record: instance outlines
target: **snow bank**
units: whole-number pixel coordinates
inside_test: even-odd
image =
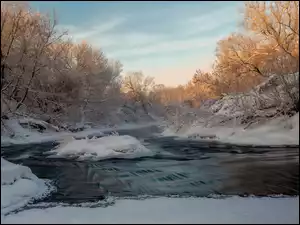
[[[52,150],[51,149],[50,153],[54,153],[58,156],[78,156],[79,160],[89,159],[98,160],[110,158],[136,158],[146,156],[152,156],[154,153],[141,144],[141,142],[135,138],[127,135],[121,136],[107,136],[99,138],[85,139],[77,140],[71,137],[68,138],[61,142],[61,144]]]
[[[186,130],[182,132],[177,133],[173,132],[169,129],[166,129],[161,135],[168,136],[178,136],[184,138],[203,139],[207,137],[211,137],[219,141],[223,142],[236,144],[263,145],[299,145],[299,112],[292,117],[288,118],[280,117],[270,120],[266,124],[257,125],[252,128],[245,129],[241,126],[231,127],[220,126],[206,127],[203,124],[201,125],[192,126]]]
[[[19,123],[24,126],[25,125],[29,126],[29,129],[42,129],[48,131],[54,131],[58,132],[59,130],[59,128],[58,127],[48,123],[44,121],[31,118],[21,118],[23,119],[19,119]]]
[[[52,140],[57,138],[62,134],[58,132],[58,128],[44,121],[32,119],[33,118],[24,118],[19,120],[15,119],[5,120],[5,126],[7,129],[2,133],[1,131],[1,145],[18,144],[30,143],[41,142]]]
[[[1,223],[26,223],[30,224],[45,223],[59,223],[63,224],[78,223],[92,223],[96,224],[113,223],[139,224],[156,223],[174,223],[178,224],[195,223],[235,223],[240,224],[251,223],[290,224],[299,224],[299,197],[291,198],[247,198],[233,197],[225,199],[193,198],[158,198],[142,200],[117,200],[115,205],[104,208],[94,208],[64,207],[60,206],[44,209],[32,209],[9,215],[1,219]]]
[[[50,193],[54,188],[50,186],[48,181],[40,180],[33,174],[29,168],[21,165],[17,165],[7,161],[1,157],[1,216],[12,211],[24,206],[31,201],[38,198],[45,196]]]
[[[40,143],[44,142],[62,140],[70,136],[78,138],[83,138],[90,135],[95,136],[99,136],[104,134],[104,132],[114,131],[120,129],[137,129],[157,125],[159,124],[155,122],[140,124],[128,124],[120,125],[112,127],[102,127],[94,128],[74,133],[65,131],[59,132],[46,132],[42,133],[31,131],[33,130],[26,129],[20,125],[19,121],[14,119],[6,121],[6,125],[11,131],[15,135],[12,137],[10,137],[6,134],[1,133],[1,145],[21,144],[36,143]]]
[[[193,111],[194,117],[190,116],[187,110],[180,109],[176,116],[170,119],[170,124],[161,135],[166,136],[177,136],[185,138],[207,139],[214,139],[223,142],[236,144],[263,145],[299,145],[299,112],[291,118],[280,116],[283,109],[287,110],[292,109],[291,104],[295,102],[290,95],[294,96],[295,99],[299,99],[299,73],[282,76],[272,76],[249,92],[247,93],[232,94],[215,101],[209,100],[196,111]],[[189,109],[190,113],[193,110]]]
[[[241,94],[237,95],[228,95],[217,101],[211,106],[211,110],[216,114],[214,115],[222,115],[230,117],[237,117],[242,115],[248,110],[254,110],[257,106],[256,102],[256,98],[254,95],[248,94]]]
[[[229,143],[243,144],[266,145],[299,145],[299,113],[288,119],[284,118],[278,118],[271,120],[266,124],[256,127],[249,129],[242,129],[240,128],[234,131],[233,135],[221,138],[221,141]]]

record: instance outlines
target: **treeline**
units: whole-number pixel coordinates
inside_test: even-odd
[[[291,94],[291,90],[288,74],[293,74],[299,71],[299,1],[281,1],[261,2],[251,1],[244,4],[243,19],[243,24],[244,30],[240,33],[233,33],[218,42],[216,50],[216,57],[213,68],[211,72],[205,72],[197,70],[193,78],[187,85],[161,90],[161,100],[164,102],[177,102],[188,101],[197,106],[203,100],[222,97],[223,95],[250,91],[256,86],[273,75],[277,75],[284,85],[286,94],[288,99],[284,99],[290,104],[295,106],[299,101],[299,88],[297,84],[291,88],[297,88],[297,91],[293,90],[296,94]],[[279,105],[281,99],[277,99]]]
[[[218,97],[228,94],[248,91],[272,75],[278,75],[284,80],[286,74],[292,74],[299,71],[299,1],[275,1],[271,2],[246,2],[244,10],[244,26],[245,30],[241,33],[235,33],[218,42],[216,52],[216,58],[212,72],[206,73],[198,70],[188,84],[172,88],[154,84],[153,78],[146,77],[140,72],[133,72],[121,77],[122,66],[120,62],[107,58],[101,49],[96,49],[86,43],[73,43],[67,33],[58,29],[55,15],[42,15],[32,10],[26,2],[1,2],[1,120],[13,115],[34,115],[47,116],[46,120],[56,124],[62,121],[71,122],[98,121],[102,118],[110,116],[110,112],[115,111],[129,102],[133,105],[137,105],[147,114],[150,108],[159,105],[187,102],[192,105],[198,105],[204,100]],[[285,90],[292,105],[299,101],[299,97],[289,93],[291,88],[286,86]]]
[[[122,70],[122,66],[120,62],[106,59],[107,58],[100,49],[95,49],[86,43],[76,44],[71,41],[68,37],[67,32],[61,31],[57,28],[57,22],[54,15],[42,15],[36,12],[32,11],[26,3],[2,2],[1,5],[1,106],[1,118],[11,115],[24,113],[28,114],[32,113],[36,115],[51,115],[51,120],[62,120],[79,121],[86,116],[93,117],[100,117],[115,104],[119,104],[121,82],[120,81],[120,73]]]

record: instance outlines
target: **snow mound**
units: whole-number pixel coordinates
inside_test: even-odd
[[[49,123],[44,121],[31,118],[21,118],[23,119],[19,119],[19,124],[24,127],[26,127],[32,130],[36,130],[35,129],[41,132],[42,131],[53,131],[58,132],[59,130],[59,128],[58,127],[53,125]]]
[[[252,128],[245,129],[241,126],[231,127],[218,126],[212,127],[205,127],[201,125],[192,126],[184,132],[175,134],[175,132],[172,133],[170,130],[166,130],[162,135],[167,136],[177,136],[186,138],[201,139],[205,137],[211,137],[221,142],[228,143],[236,144],[257,145],[299,145],[299,112],[293,116],[288,118],[284,117],[279,117],[268,121],[267,123],[258,125]]]
[[[1,159],[1,185],[8,185],[12,184],[16,181],[24,178],[31,179],[36,179],[37,177],[31,172],[30,168],[20,165],[14,164],[2,158]]]
[[[211,106],[211,110],[216,114],[214,115],[222,115],[232,117],[237,117],[243,115],[245,112],[245,110],[252,110],[256,108],[257,104],[256,100],[254,95],[248,94],[240,94],[238,95],[228,95],[217,101]]]
[[[69,224],[73,223],[80,224],[158,224],[187,224],[200,223],[241,224],[299,224],[299,197],[283,198],[248,198],[232,197],[223,199],[199,198],[157,198],[142,200],[130,200],[128,199],[116,201],[115,205],[106,207],[90,208],[57,206],[52,208],[27,210],[1,218],[1,223],[26,223],[31,224],[52,223]]]
[[[34,175],[28,167],[14,164],[2,158],[1,159],[1,216],[19,208],[24,206],[30,202],[35,199],[41,198],[49,194],[53,189],[53,187],[49,185],[49,181],[45,181],[38,178]]]
[[[244,129],[240,128],[235,131],[233,135],[226,137],[222,139],[223,142],[241,144],[267,145],[299,145],[299,112],[293,116],[287,119],[283,117],[282,118],[278,118],[271,120],[266,124],[255,127],[251,129]]]
[[[230,117],[235,117],[242,116],[246,114],[256,114],[260,110],[265,110],[273,107],[278,108],[284,108],[291,107],[291,104],[293,104],[292,99],[299,100],[299,72],[294,74],[289,74],[282,76],[277,75],[273,75],[257,86],[249,92],[245,93],[234,93],[227,95],[220,99],[216,101],[209,107],[210,111],[217,115],[222,115]]]
[[[91,159],[92,160],[98,160],[112,158],[137,158],[147,156],[152,156],[154,153],[143,145],[142,145],[140,141],[135,138],[131,136],[125,135],[119,136],[115,135],[113,136],[107,136],[99,138],[85,139],[77,140],[72,137],[67,138],[59,145],[55,148],[50,151],[50,153],[54,153],[58,156],[73,157],[78,157],[79,160]]]

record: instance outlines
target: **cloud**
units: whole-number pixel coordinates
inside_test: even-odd
[[[140,32],[132,31],[134,32],[123,33],[111,34],[107,34],[99,36],[95,36],[90,38],[89,41],[98,47],[107,48],[114,47],[114,49],[127,49],[129,50],[136,47],[141,46],[155,42],[156,42],[164,38],[164,35],[160,34],[154,35]]]
[[[149,33],[143,29],[149,25],[153,26],[154,21],[149,20],[144,24],[140,24],[140,28],[136,26],[136,20],[144,18],[134,16],[132,13],[130,17],[121,14],[118,18],[106,19],[99,19],[102,23],[102,25],[93,25],[94,21],[87,21],[85,27],[79,27],[67,25],[63,26],[68,29],[75,42],[76,41],[86,40],[90,43],[97,47],[108,48],[107,50],[113,54],[111,55],[124,55],[126,50],[131,51],[133,55],[152,53],[156,50],[153,46],[145,47],[141,51],[141,46],[151,44],[155,42],[163,42],[156,47],[160,48],[160,53],[164,48],[168,53],[172,48],[175,50],[182,48],[186,49],[187,41],[182,41],[177,39],[176,35],[180,35],[184,38],[193,35],[197,34],[199,35],[198,39],[201,39],[201,34],[205,35],[205,31],[213,30],[221,27],[225,24],[235,20],[233,13],[236,9],[231,6],[225,6],[211,12],[209,11],[201,15],[192,15],[184,19],[180,17],[180,11],[179,12],[179,16],[167,17],[168,19],[161,21],[155,25],[157,28],[162,27],[166,24],[173,29],[175,34],[166,31],[160,30],[156,32]],[[178,47],[170,47],[171,43],[168,43],[171,39],[176,40],[174,44],[178,45]],[[121,25],[126,30],[118,33],[118,29]],[[131,26],[133,21],[135,26]],[[180,10],[179,8],[175,9],[176,11]],[[196,41],[198,46],[200,44]]]
[[[183,75],[185,78],[171,79],[168,74],[188,74],[192,76],[194,70],[198,68],[209,68],[214,55],[213,49],[215,48],[217,41],[230,32],[238,18],[238,13],[235,5],[231,4],[229,5],[220,5],[218,8],[214,6],[209,8],[205,11],[204,9],[199,13],[192,7],[185,5],[184,13],[179,6],[156,11],[152,8],[151,12],[155,11],[155,16],[137,10],[130,11],[130,17],[128,13],[119,12],[118,17],[110,18],[104,18],[102,14],[99,14],[99,19],[94,21],[85,21],[86,26],[66,25],[62,25],[59,27],[68,29],[71,37],[77,42],[84,40],[96,47],[102,48],[106,55],[111,58],[118,59],[123,63],[126,71],[134,69],[156,74],[161,82],[167,79],[161,78],[165,76],[175,84],[186,80],[187,75]],[[193,64],[189,63],[193,60]],[[189,8],[194,10],[189,11]]]
[[[170,53],[174,52],[187,50],[192,49],[194,50],[203,47],[214,44],[219,39],[219,35],[215,37],[205,38],[206,39],[196,38],[179,40],[169,41],[168,40],[155,43],[150,45],[146,45],[139,47],[130,49],[126,49],[119,51],[118,50],[111,53],[112,57],[126,57],[141,56],[145,56],[151,54],[161,54]]]
[[[63,30],[67,30],[74,41],[87,40],[94,38],[96,36],[100,37],[98,36],[104,35],[109,32],[114,30],[119,26],[126,22],[126,20],[123,16],[119,18],[115,18],[108,20],[104,22],[100,25],[89,25],[89,24],[84,27],[81,27],[73,25],[60,25],[59,24],[58,29]]]
[[[228,24],[232,24],[236,23],[239,19],[239,13],[238,15],[236,6],[230,6],[232,5],[220,8],[219,8],[211,12],[208,12],[199,16],[196,16],[188,18],[186,22],[189,26],[185,31],[186,36],[187,35],[193,35],[199,33],[204,33],[205,35],[205,32],[212,31],[217,29],[221,29]]]

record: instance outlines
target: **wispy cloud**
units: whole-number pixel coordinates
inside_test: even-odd
[[[126,19],[121,17],[119,18],[115,18],[108,20],[107,20],[103,23],[99,25],[89,24],[87,26],[83,27],[78,26],[74,25],[59,25],[59,29],[62,30],[67,30],[71,36],[74,40],[75,41],[83,40],[84,39],[88,39],[88,40],[93,38],[96,36],[104,35],[109,32],[115,30],[119,26],[124,23],[125,23]]]
[[[213,44],[219,39],[219,36],[215,37],[212,37],[203,39],[197,38],[169,41],[163,41],[155,43],[156,44],[146,45],[131,49],[125,49],[120,51],[116,51],[111,54],[115,57],[142,56],[143,56],[151,54],[163,54],[170,53],[187,50],[192,49],[198,49],[205,46]]]
[[[226,24],[231,23],[237,24],[237,22],[240,18],[238,13],[235,13],[236,9],[236,7],[230,6],[226,6],[207,13],[199,16],[191,17],[187,19],[187,23],[194,29],[190,29],[192,28],[186,30],[186,35],[191,35],[205,32],[217,29],[222,29]]]
[[[85,21],[79,25],[75,23],[66,25],[60,25],[60,28],[67,28],[74,41],[79,42],[84,39],[96,47],[102,48],[106,54],[110,57],[121,60],[124,65],[125,71],[135,69],[144,70],[145,67],[148,72],[154,72],[160,75],[167,73],[168,69],[172,64],[177,63],[175,71],[188,72],[194,70],[197,64],[209,69],[209,60],[212,60],[214,49],[218,40],[223,36],[227,35],[237,23],[239,16],[236,5],[232,3],[228,4],[221,4],[217,8],[218,2],[208,6],[209,3],[202,2],[198,4],[189,5],[183,2],[183,10],[178,3],[175,7],[166,7],[167,3],[163,3],[165,7],[159,7],[158,3],[145,13],[136,6],[132,9],[129,7],[124,10],[119,11],[112,16],[107,12],[92,16],[97,20],[89,20],[89,15],[80,15]],[[182,54],[189,51],[190,57],[186,56],[185,60],[177,60]],[[193,61],[193,65],[189,65],[189,61]],[[174,66],[171,72],[169,68],[170,73],[174,73]],[[199,7],[199,12],[194,8]],[[195,61],[195,57],[200,57],[196,60]],[[151,7],[151,3],[147,6]]]
[[[171,33],[162,31],[149,33],[140,30],[139,27],[131,27],[131,21],[129,21],[123,16],[121,14],[119,18],[107,19],[98,19],[103,23],[100,25],[88,24],[88,21],[86,22],[87,26],[82,27],[78,27],[74,25],[62,25],[62,27],[67,28],[75,41],[79,41],[85,39],[95,46],[104,48],[109,47],[116,47],[119,51],[118,52],[122,55],[126,48],[131,51],[133,55],[152,53],[157,49],[152,46],[144,47],[143,50],[137,47],[150,44],[154,42],[159,42],[155,45],[161,51],[166,50],[168,53],[171,49],[178,50],[176,49],[188,48],[188,42],[193,43],[197,42],[198,47],[201,37],[201,33],[204,37],[206,31],[213,30],[220,28],[225,24],[236,20],[236,16],[232,15],[233,6],[227,6],[201,15],[197,15],[186,18],[176,17],[172,18],[172,22],[169,26],[173,27],[176,32],[182,37],[178,39]],[[182,40],[193,34],[199,34],[198,41],[194,39],[190,41]],[[127,31],[123,32],[118,32],[118,28],[122,25],[128,27]],[[166,21],[161,21],[160,24],[156,24],[157,28],[163,25]],[[138,20],[131,14],[131,19]],[[143,24],[142,27],[146,27],[150,24]],[[204,40],[203,43],[208,41]]]

